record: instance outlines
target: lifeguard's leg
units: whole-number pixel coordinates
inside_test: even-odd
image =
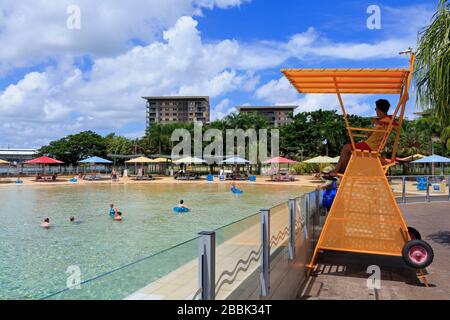
[[[341,152],[340,158],[338,162],[334,171],[337,173],[343,174],[350,160],[352,152],[352,145],[350,144],[346,144],[343,148]]]

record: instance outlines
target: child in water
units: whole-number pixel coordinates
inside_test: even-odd
[[[113,218],[117,215],[117,211],[118,212],[113,203],[110,204],[110,209],[109,214],[111,218]]]
[[[121,212],[117,212],[115,216],[114,215],[114,220],[117,221],[122,221],[122,214]]]
[[[191,211],[191,209],[184,205],[184,200],[180,200],[180,202],[178,206],[179,208],[186,209],[190,211]]]
[[[47,229],[51,227],[50,223],[50,219],[49,218],[45,218],[43,222],[42,222],[40,226],[43,228],[46,228]]]

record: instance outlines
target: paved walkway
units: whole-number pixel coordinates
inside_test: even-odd
[[[433,264],[426,269],[429,273],[427,277],[430,287],[426,288],[417,278],[414,271],[406,267],[401,258],[364,255],[354,254],[325,252],[319,256],[318,265],[313,274],[300,290],[298,298],[314,300],[343,299],[388,300],[405,300],[450,299],[450,202],[408,204],[400,205],[408,224],[421,232],[423,240],[427,241],[433,248],[435,256]],[[381,269],[381,289],[367,289],[367,280],[369,276],[366,271],[369,265],[379,265]]]

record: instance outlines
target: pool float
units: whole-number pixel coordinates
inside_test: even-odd
[[[189,208],[179,207],[174,207],[173,210],[174,213],[186,213],[190,212],[190,209]]]
[[[77,183],[78,179],[77,181],[77,178],[72,178],[68,181],[72,183]]]
[[[234,194],[242,194],[243,192],[243,190],[233,187],[231,187],[231,192]]]

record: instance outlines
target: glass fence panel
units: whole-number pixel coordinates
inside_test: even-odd
[[[83,299],[90,300],[107,300],[130,299],[142,300],[155,299],[192,299],[198,291],[198,237],[179,245],[121,267],[91,279],[83,280],[82,270],[77,270],[68,276],[64,284],[66,288],[58,292],[47,295],[44,299],[61,300]],[[77,279],[78,275],[81,276],[81,285]]]
[[[216,299],[220,300],[227,299],[232,299],[245,300],[259,297],[259,276],[262,252],[261,241],[261,219],[259,213],[216,230],[216,237],[217,241],[216,252]]]
[[[289,203],[285,202],[274,207],[270,209],[270,249],[271,253],[275,252],[281,248],[287,247],[290,233],[289,226],[289,213],[288,204]]]

